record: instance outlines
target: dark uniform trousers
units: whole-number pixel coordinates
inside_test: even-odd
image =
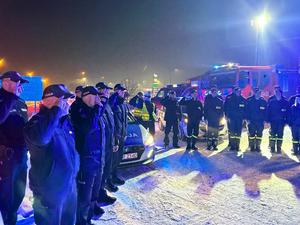
[[[260,147],[263,133],[264,127],[264,122],[262,121],[250,121],[249,126],[248,124],[249,138],[248,136],[249,141],[249,145],[251,150],[254,151],[260,151]]]
[[[101,152],[92,156],[88,156],[82,157],[81,161],[80,170],[77,176],[78,202],[76,225],[86,225],[91,220],[98,195],[100,187],[102,174],[101,159]]]
[[[219,121],[208,120],[207,129],[207,146],[209,147],[213,146],[212,147],[216,148],[218,145],[219,128]]]
[[[165,136],[164,141],[165,145],[169,145],[169,133],[170,133],[172,129],[173,131],[173,145],[178,145],[178,135],[179,133],[178,120],[168,120],[166,121]]]
[[[229,141],[229,145],[232,149],[237,150],[239,149],[240,142],[242,130],[243,123],[243,119],[239,118],[229,118],[228,123]]]
[[[119,141],[119,148],[117,152],[113,152],[112,159],[111,178],[110,176],[111,181],[112,180],[117,177],[117,173],[118,167],[123,158],[124,149],[125,139],[127,137],[122,137]]]
[[[76,182],[73,181],[73,185],[70,185],[70,190],[67,190],[63,199],[60,199],[60,203],[56,201],[51,203],[49,202],[43,202],[43,200],[36,195],[35,196],[33,206],[35,223],[38,225],[71,225],[75,224],[76,218],[76,213],[75,215],[77,204],[77,197]]]
[[[106,137],[105,155],[105,164],[103,170],[103,172],[101,181],[100,188],[97,201],[98,200],[101,201],[101,197],[107,196],[106,195],[105,186],[108,179],[110,178],[112,169],[112,160],[113,154],[112,150],[113,146],[111,144],[111,139],[108,134]]]
[[[293,142],[293,149],[295,154],[299,154],[300,152],[300,126],[294,125],[291,128],[292,132]]]
[[[196,143],[198,139],[199,131],[199,125],[200,121],[196,120],[192,121],[189,120],[187,126],[187,148],[195,147]]]
[[[283,134],[284,130],[285,122],[279,120],[277,121],[271,121],[270,135],[269,144],[272,152],[275,152],[275,147],[277,147],[277,152],[280,153],[281,151],[282,143],[283,139]]]
[[[4,146],[0,146],[0,213],[2,214],[3,220],[5,225],[15,225],[17,220],[17,211],[24,197],[25,193],[27,174],[27,156],[22,148],[18,149],[8,148]],[[16,152],[24,152],[24,156],[16,157]]]

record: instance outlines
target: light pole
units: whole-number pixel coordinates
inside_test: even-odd
[[[263,35],[266,28],[271,19],[269,14],[265,12],[264,13],[259,16],[258,16],[251,20],[251,26],[255,28],[256,30],[256,38],[255,57],[255,65],[259,65],[260,63],[260,45],[262,41]]]

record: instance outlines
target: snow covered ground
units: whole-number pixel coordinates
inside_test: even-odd
[[[129,225],[164,224],[210,225],[217,224],[224,225],[229,224],[240,225],[256,225],[269,224],[296,225],[300,224],[300,166],[298,158],[291,155],[291,144],[288,140],[284,142],[283,155],[271,155],[267,148],[267,132],[265,132],[265,138],[263,142],[263,154],[245,152],[248,143],[245,132],[243,136],[242,145],[243,153],[228,152],[225,148],[226,142],[221,145],[219,152],[209,152],[204,150],[204,143],[200,143],[201,151],[185,154],[184,149],[170,150],[157,155],[155,162],[151,165],[122,169],[122,176],[128,180],[115,195],[119,199],[114,205],[105,208],[106,214],[94,224],[115,225]],[[22,221],[21,216],[19,224],[33,224],[32,217]],[[28,194],[24,206],[30,207],[30,194]],[[289,130],[286,130],[285,137],[290,136]]]

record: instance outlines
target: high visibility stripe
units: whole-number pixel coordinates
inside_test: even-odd
[[[198,136],[192,135],[193,138],[198,138]]]

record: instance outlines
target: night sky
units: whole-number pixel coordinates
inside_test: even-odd
[[[86,71],[89,81],[96,82],[103,76],[107,82],[121,80],[126,78],[150,82],[154,72],[159,74],[162,80],[168,81],[172,75],[172,82],[181,81],[189,77],[200,74],[208,65],[232,61],[244,64],[254,64],[255,31],[250,25],[250,20],[267,8],[273,18],[266,36],[267,64],[284,63],[289,64],[298,63],[300,35],[300,0],[274,0],[270,1],[254,0],[123,0],[83,0],[79,1],[53,0],[1,0],[0,15],[1,38],[0,43],[0,57],[4,57],[7,63],[5,70],[14,69],[22,72],[31,71],[49,78],[51,82],[65,82],[69,84],[80,78],[80,71]]]

